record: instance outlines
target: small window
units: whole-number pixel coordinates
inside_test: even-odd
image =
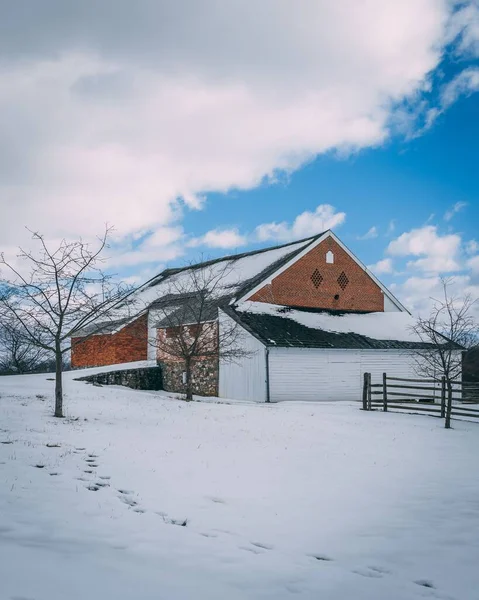
[[[331,264],[335,263],[334,262],[334,255],[332,251],[328,251],[326,254],[326,263]]]
[[[311,280],[314,286],[317,288],[319,287],[323,280],[323,276],[321,274],[318,270],[319,269],[315,269],[311,276]]]
[[[349,280],[344,271],[343,270],[337,280],[337,281],[342,290],[344,291],[347,286],[349,282]]]

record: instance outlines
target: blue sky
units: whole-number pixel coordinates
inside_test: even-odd
[[[187,213],[184,223],[187,230],[200,233],[208,231],[212,224],[221,228],[238,228],[243,232],[251,232],[259,224],[273,220],[290,222],[303,211],[314,211],[318,204],[328,203],[347,214],[344,224],[336,228],[338,235],[366,262],[371,263],[381,258],[388,238],[428,222],[436,224],[442,232],[457,231],[470,238],[478,235],[479,212],[479,94],[460,99],[429,131],[419,137],[409,140],[399,137],[378,148],[365,150],[349,157],[339,158],[333,155],[321,156],[277,184],[266,183],[250,191],[233,191],[228,194],[208,194],[204,210]],[[458,201],[467,204],[448,222],[443,219],[444,215]],[[373,225],[379,231],[376,238],[360,241],[358,237],[363,236]],[[394,220],[394,231],[390,230],[390,222]]]
[[[479,295],[478,199],[479,79],[479,0],[382,0],[331,2],[312,0],[263,0],[263,12],[253,0],[219,3],[214,0],[151,1],[104,0],[101,15],[92,1],[71,5],[61,0],[50,0],[26,13],[19,2],[6,5],[0,27],[0,244],[8,259],[15,260],[18,247],[32,244],[25,226],[42,233],[53,247],[61,238],[95,240],[107,222],[115,227],[107,268],[132,283],[139,284],[168,265],[286,242],[332,227],[341,238],[413,310],[426,310],[430,297],[439,292],[441,276],[453,276],[456,293]]]
[[[319,204],[330,204],[339,212],[347,213],[343,223],[333,228],[350,249],[367,265],[373,265],[386,258],[392,261],[391,271],[378,269],[379,278],[401,295],[401,285],[412,276],[437,281],[437,276],[460,278],[468,273],[467,260],[477,254],[474,242],[479,240],[479,92],[461,98],[426,131],[412,137],[398,134],[379,147],[365,150],[345,157],[332,153],[318,157],[302,168],[288,176],[283,175],[277,183],[265,182],[253,190],[241,191],[235,190],[225,194],[207,194],[203,210],[187,212],[183,222],[186,230],[200,235],[214,227],[223,230],[235,229],[246,237],[245,243],[223,248],[200,247],[207,257],[275,244],[274,240],[260,241],[248,236],[259,224],[271,221],[292,223],[297,216],[305,211],[314,212]],[[419,254],[395,255],[388,251],[389,244],[403,233],[435,227],[438,239],[446,238],[452,234],[461,238],[457,252],[460,257],[457,269],[416,271],[407,264]],[[198,248],[192,248],[174,263],[198,259]],[[413,292],[411,300],[422,308],[424,303]],[[454,72],[460,72],[460,66],[452,65]],[[439,293],[436,284],[430,294]],[[479,277],[473,276],[473,283],[479,283]]]

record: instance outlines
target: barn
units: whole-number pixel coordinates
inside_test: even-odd
[[[115,318],[82,333],[72,340],[72,366],[76,368],[148,360],[161,366],[165,390],[184,391],[184,363],[177,356],[169,355],[158,341],[168,339],[173,328],[167,315],[180,315],[179,328],[192,328],[191,315],[201,294],[188,288],[187,281],[200,279],[205,272],[220,274],[206,302],[202,301],[202,315],[195,327],[201,326],[216,343],[216,350],[195,357],[193,368],[193,389],[198,394],[261,402],[289,400],[320,401],[359,400],[364,371],[378,377],[384,371],[398,377],[415,377],[416,351],[421,343],[412,331],[414,319],[404,306],[344,244],[333,232],[328,230],[315,236],[285,245],[225,257],[176,269],[167,269],[140,287],[134,294],[134,301],[118,309]],[[243,352],[232,360],[222,352],[222,332],[233,327],[238,330],[237,341]]]

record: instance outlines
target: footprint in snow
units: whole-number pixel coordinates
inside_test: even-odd
[[[245,551],[251,552],[251,553],[259,555],[264,553],[258,548],[254,548],[247,546],[239,546],[238,548]]]
[[[164,518],[163,516],[164,522],[168,524],[175,525],[183,527],[187,527],[188,519],[176,519],[170,518],[165,516]]]
[[[91,474],[94,472],[91,470],[84,470],[84,473]]]
[[[109,476],[99,476],[100,479],[105,480],[109,480],[112,478]]]
[[[96,485],[91,485],[86,487],[90,491],[99,491],[100,489],[100,487]]]
[[[435,589],[435,587],[433,583],[429,580],[421,579],[422,580],[418,580],[414,581],[414,583],[420,586],[432,589]]]
[[[100,482],[96,482],[95,486],[96,485],[100,487],[109,487],[110,484],[106,482],[102,481]]]
[[[49,475],[52,476],[57,476],[60,474],[57,472],[50,472]]]
[[[134,492],[130,490],[124,489],[118,489],[117,491],[121,494],[126,495],[133,494]]]
[[[383,567],[373,566],[369,566],[368,569],[370,569],[372,571],[382,574],[391,574],[391,571]]]
[[[373,570],[369,568],[361,568],[351,571],[354,573],[360,575],[364,577],[373,578],[381,578],[383,577],[383,573],[376,570]]]
[[[272,545],[259,542],[250,542],[252,545],[258,548],[266,550],[272,550],[274,547]]]
[[[224,499],[217,497],[209,497],[208,499],[215,503],[224,504],[226,504],[226,501]]]
[[[136,501],[126,495],[123,494],[119,496],[119,499],[124,503],[131,507],[135,507],[139,504]]]
[[[6,445],[13,444],[13,441],[1,441],[2,444]]]
[[[325,555],[321,555],[317,554],[318,555],[311,555],[311,557],[319,561],[320,561],[330,562],[334,560],[330,557]]]

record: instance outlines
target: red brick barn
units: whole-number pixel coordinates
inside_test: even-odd
[[[72,339],[72,366],[83,367],[149,360],[162,365],[165,390],[184,391],[184,367],[180,358],[158,349],[170,333],[171,323],[164,314],[182,314],[177,326],[192,327],[186,314],[197,296],[184,282],[193,274],[196,280],[206,269],[220,272],[226,265],[225,276],[209,297],[201,320],[221,343],[223,329],[233,325],[239,329],[238,342],[245,348],[245,355],[236,361],[222,360],[222,349],[195,357],[193,380],[195,393],[261,401],[291,399],[316,400],[359,399],[362,373],[386,370],[402,375],[411,375],[413,367],[412,352],[417,341],[411,337],[409,327],[413,321],[409,313],[387,288],[358,260],[333,232],[327,231],[312,237],[281,246],[225,257],[180,269],[167,269],[138,289],[138,313],[92,335]],[[172,293],[172,283],[177,291]]]

